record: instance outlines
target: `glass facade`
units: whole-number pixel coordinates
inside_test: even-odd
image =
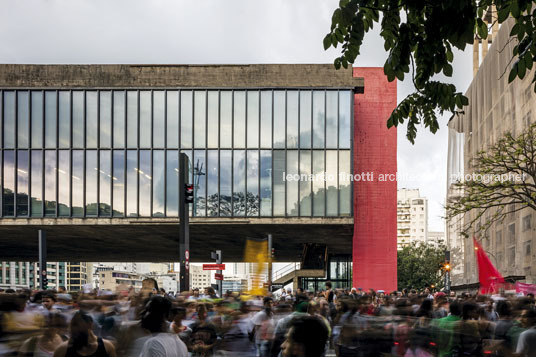
[[[191,216],[267,217],[276,216],[352,216],[352,190],[349,176],[352,172],[352,124],[353,97],[351,90],[211,90],[144,89],[106,90],[0,90],[0,108],[1,120],[0,153],[1,217],[178,217],[178,153],[187,153],[191,163],[190,181],[194,184],[194,203],[191,210]]]

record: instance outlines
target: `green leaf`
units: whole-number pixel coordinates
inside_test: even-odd
[[[512,2],[511,0],[510,11],[511,12],[513,17],[517,19],[520,15],[520,9],[519,5],[518,0],[513,0]]]
[[[498,13],[498,22],[501,23],[505,21],[508,17],[510,12],[510,8],[509,6],[505,6],[499,10]]]
[[[449,63],[445,64],[443,68],[443,72],[446,76],[451,77],[453,73],[453,68]]]
[[[461,98],[462,96],[462,102],[463,106],[465,106],[469,105],[469,99],[465,96],[462,95]]]
[[[324,50],[327,50],[331,45],[331,34],[328,34],[324,37],[323,42]]]
[[[448,62],[452,62],[453,60],[453,55],[452,51],[448,50],[447,49],[446,55]]]
[[[523,79],[525,75],[526,71],[525,61],[519,61],[518,64],[518,77],[521,79]]]
[[[508,81],[508,83],[511,83],[516,77],[518,73],[517,61],[512,68],[509,74]]]

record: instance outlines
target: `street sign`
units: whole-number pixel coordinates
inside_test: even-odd
[[[223,274],[215,273],[215,280],[224,280]]]
[[[203,270],[225,270],[225,264],[203,264]]]
[[[278,290],[283,288],[285,286],[282,284],[272,284],[271,289],[272,292],[274,292]]]

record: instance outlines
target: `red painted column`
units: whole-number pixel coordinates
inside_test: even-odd
[[[353,77],[364,77],[365,94],[354,94],[354,175],[369,174],[369,181],[365,175],[358,181],[354,179],[354,225],[353,248],[353,287],[365,289],[382,289],[389,292],[397,289],[397,184],[396,180],[397,164],[397,133],[396,128],[387,129],[386,122],[391,112],[396,106],[397,98],[396,81],[389,83],[381,68],[354,68]]]

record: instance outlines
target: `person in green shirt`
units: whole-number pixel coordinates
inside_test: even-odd
[[[450,303],[448,316],[433,321],[432,326],[435,331],[435,341],[440,357],[447,357],[452,356],[454,344],[454,330],[461,319],[461,306],[456,300]]]

